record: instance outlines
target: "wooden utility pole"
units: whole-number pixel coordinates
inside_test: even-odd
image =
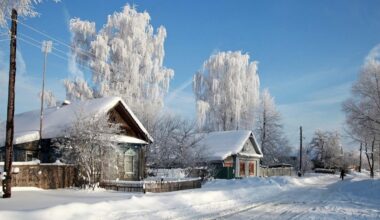
[[[302,176],[302,138],[303,140],[302,131],[302,126],[300,126],[300,153],[299,158],[300,156],[299,165],[299,174],[297,175]]]
[[[361,172],[362,162],[362,141],[360,144],[360,154],[359,163],[359,167],[358,172]]]
[[[264,150],[266,139],[266,118],[267,120],[266,115],[266,110],[264,106],[263,111],[263,132],[262,136],[261,145],[263,155],[265,155],[265,151],[266,149]],[[260,161],[262,161],[261,159]]]
[[[13,148],[14,126],[14,121],[15,99],[15,90],[16,68],[16,51],[17,19],[17,11],[14,9],[12,9],[12,17],[11,15],[12,21],[11,30],[10,53],[9,81],[8,90],[8,104],[7,113],[6,130],[5,153],[5,161],[4,166],[5,178],[3,181],[3,198],[10,198],[11,196],[12,167],[13,155]]]

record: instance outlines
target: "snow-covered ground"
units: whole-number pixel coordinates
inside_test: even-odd
[[[380,219],[380,179],[369,179],[367,175],[358,174],[348,175],[344,181],[340,181],[338,175],[310,174],[303,178],[291,177],[251,178],[239,180],[218,180],[209,182],[199,189],[156,194],[152,193],[145,194],[135,194],[106,191],[99,191],[93,192],[77,190],[38,190],[18,189],[13,193],[13,199],[0,199],[0,219],[254,219],[258,218],[263,219]]]

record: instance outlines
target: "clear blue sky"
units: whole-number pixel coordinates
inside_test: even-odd
[[[189,80],[207,58],[216,51],[239,50],[249,53],[252,60],[258,60],[261,88],[269,88],[282,114],[286,132],[292,144],[296,145],[298,138],[298,127],[303,124],[307,142],[316,128],[343,131],[344,115],[341,111],[341,102],[348,97],[351,84],[355,79],[364,59],[370,50],[380,42],[380,1],[351,1],[297,1],[293,0],[287,1],[210,1],[150,1],[62,0],[61,4],[46,1],[36,7],[39,17],[22,20],[22,22],[64,42],[69,43],[70,39],[67,23],[69,18],[78,17],[96,22],[98,30],[105,22],[107,15],[120,10],[126,3],[135,4],[139,11],[147,11],[151,17],[151,22],[155,28],[162,24],[167,30],[168,36],[165,43],[165,66],[174,69],[175,76],[171,83],[171,92],[167,99],[167,109],[191,118],[195,116],[194,104]],[[39,91],[43,57],[40,49],[19,40],[18,45],[18,76],[16,113],[38,108],[39,103],[36,95]],[[65,95],[61,81],[68,76],[67,61],[50,54],[48,58],[47,75],[48,87],[62,100]],[[1,40],[5,37],[0,35],[0,118],[5,119],[6,89],[6,77],[8,69],[8,42]],[[20,38],[24,33],[24,39],[33,42],[28,36],[40,42],[47,38],[19,24]],[[55,44],[60,50],[67,51],[67,47]]]

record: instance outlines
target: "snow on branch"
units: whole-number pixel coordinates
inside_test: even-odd
[[[47,107],[52,107],[56,106],[56,103],[57,101],[55,97],[53,92],[49,90],[45,90],[44,93],[44,102]],[[39,91],[38,97],[41,98],[42,93],[40,92]]]
[[[155,32],[150,22],[150,15],[146,12],[137,12],[136,9],[127,4],[121,12],[117,12],[108,16],[107,23],[96,33],[95,22],[84,21],[78,18],[71,19],[70,24],[70,28],[72,35],[72,54],[78,63],[86,66],[91,70],[92,78],[92,82],[86,82],[82,79],[66,80],[65,82],[67,98],[72,99],[83,99],[95,97],[117,96],[122,97],[125,102],[130,105],[139,116],[151,115],[163,106],[164,97],[168,92],[170,80],[174,75],[174,71],[163,66],[164,54],[164,43],[167,34],[165,28],[161,25]]]
[[[220,52],[211,56],[209,59],[204,62],[202,70],[195,74],[193,81],[193,90],[197,101],[198,121],[204,129],[217,130],[226,130],[245,129],[252,130],[255,123],[255,112],[259,102],[259,77],[257,71],[257,61],[249,62],[250,58],[248,54],[243,54],[239,51],[235,52],[227,51],[229,52]]]
[[[35,11],[35,5],[42,3],[42,0],[2,0],[0,3],[0,27],[3,27],[7,25],[7,19],[10,19],[12,11],[12,9],[16,9],[17,12],[19,16],[24,17],[35,17],[39,15],[39,13]],[[55,3],[60,2],[60,0],[53,0]]]

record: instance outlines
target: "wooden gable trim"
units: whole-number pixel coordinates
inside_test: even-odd
[[[134,119],[128,111],[120,101],[108,112],[110,119],[110,121],[113,122],[121,124],[121,127],[123,131],[124,131],[126,135],[140,139],[145,141],[149,143],[151,143],[151,141],[147,136],[142,130]]]
[[[253,136],[251,135],[250,134],[249,141],[251,142],[254,149],[256,153],[256,154],[261,155],[259,148],[259,147],[256,142]]]

